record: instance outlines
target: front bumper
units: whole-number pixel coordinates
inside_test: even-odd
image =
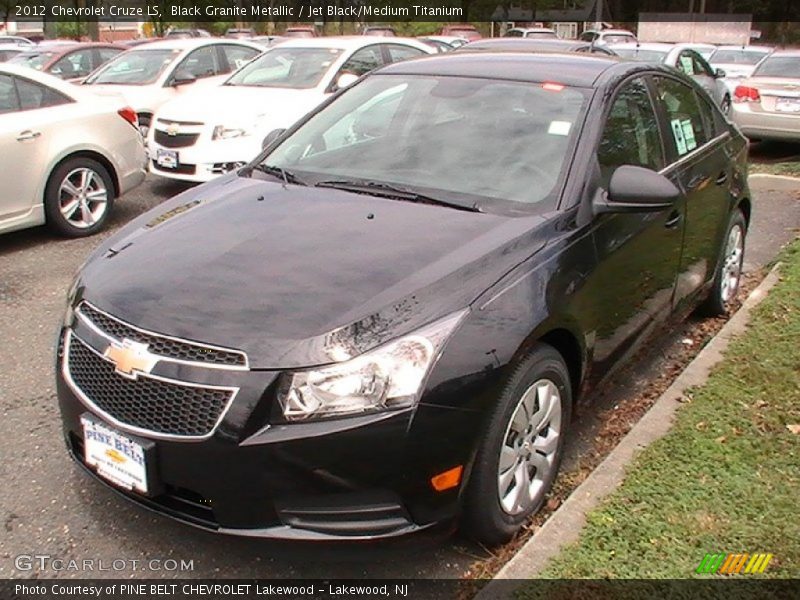
[[[470,460],[471,451],[464,439],[447,434],[474,428],[475,413],[420,404],[416,409],[344,419],[285,425],[268,423],[278,372],[246,370],[230,372],[220,369],[213,374],[222,384],[239,390],[211,435],[196,440],[166,439],[121,426],[90,401],[69,374],[63,331],[59,343],[57,390],[69,455],[88,473],[99,479],[94,470],[84,462],[81,416],[88,413],[115,429],[154,444],[147,467],[154,470],[153,494],[146,497],[103,482],[137,504],[194,526],[221,533],[266,538],[317,540],[358,540],[394,537],[418,531],[458,516],[461,487],[437,493],[430,484],[431,476]],[[209,375],[184,364],[164,364],[158,376],[173,378],[198,379]],[[77,335],[95,347],[98,340],[77,323],[69,335]]]
[[[254,136],[213,141],[204,134],[200,134],[197,141],[192,146],[169,148],[158,144],[151,135],[148,141],[148,149],[150,160],[150,171],[156,175],[170,179],[190,182],[203,183],[225,174],[255,158],[261,150],[259,144]],[[174,169],[161,166],[156,162],[159,150],[177,152],[178,164]]]

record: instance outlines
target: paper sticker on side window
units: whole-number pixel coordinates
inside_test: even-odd
[[[548,130],[548,134],[552,135],[567,136],[569,133],[571,127],[571,123],[567,121],[552,121],[549,126]]]
[[[679,155],[683,155],[687,153],[687,147],[686,142],[684,138],[684,134],[680,119],[671,119],[671,125],[674,137]]]
[[[697,147],[697,143],[695,138],[693,125],[690,119],[685,119],[681,121],[681,125],[683,130],[683,136],[685,140],[687,151],[691,151]]]
[[[688,56],[681,56],[680,59],[681,67],[683,72],[688,75],[694,75],[693,64],[692,58]]]

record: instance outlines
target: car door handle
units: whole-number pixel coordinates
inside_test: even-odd
[[[716,185],[723,185],[727,180],[728,179],[728,175],[726,171],[724,171],[720,173],[715,181]]]
[[[673,229],[677,227],[680,223],[682,219],[682,214],[679,210],[674,210],[669,216],[667,220],[664,225],[667,229]]]
[[[31,140],[37,138],[41,136],[41,132],[29,130],[21,131],[17,137],[17,141],[26,141]]]

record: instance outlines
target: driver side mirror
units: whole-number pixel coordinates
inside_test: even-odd
[[[715,78],[719,79],[724,78],[725,78],[727,74],[726,73],[723,69],[719,68],[718,67],[715,71]]]
[[[617,168],[613,173],[606,194],[598,195],[594,202],[595,214],[657,212],[671,207],[680,195],[678,188],[666,177],[650,169],[629,165],[624,165]]]
[[[287,129],[279,128],[271,131],[266,135],[262,142],[262,150],[267,148],[271,144],[287,130]]]
[[[349,87],[359,79],[359,76],[353,73],[345,72],[340,74],[336,81],[334,88],[334,91],[338,91],[345,88]]]
[[[194,83],[196,81],[196,77],[192,74],[186,71],[178,71],[172,76],[171,86],[175,87]]]

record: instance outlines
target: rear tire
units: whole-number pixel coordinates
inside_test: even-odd
[[[107,169],[101,164],[93,159],[82,157],[75,157],[62,162],[51,174],[45,189],[44,205],[47,225],[57,234],[68,237],[83,237],[91,235],[102,229],[113,207],[114,195],[113,181]]]
[[[538,343],[525,359],[516,366],[504,385],[497,403],[490,415],[465,493],[464,527],[469,536],[490,547],[507,542],[519,531],[531,515],[539,510],[556,477],[562,456],[565,437],[571,416],[572,394],[568,369],[561,355],[553,347]]]
[[[709,316],[718,316],[728,314],[739,290],[741,279],[747,229],[746,219],[741,211],[737,209],[731,216],[724,240],[720,258],[717,265],[714,281],[708,297],[700,307],[700,313]]]

